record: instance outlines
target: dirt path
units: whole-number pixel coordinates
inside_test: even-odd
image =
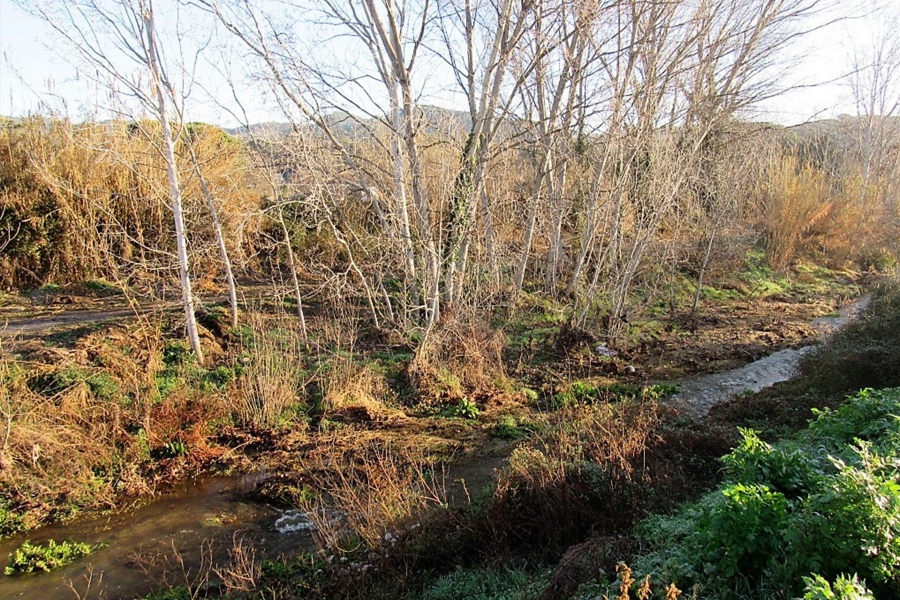
[[[123,307],[117,308],[95,309],[68,311],[52,314],[10,320],[0,324],[0,337],[32,337],[36,334],[47,330],[75,325],[101,323],[109,321],[117,321],[136,316],[135,309]],[[139,307],[141,313],[157,310],[163,307],[148,307]]]

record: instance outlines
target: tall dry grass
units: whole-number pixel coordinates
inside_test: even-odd
[[[865,187],[859,174],[850,174],[843,177],[828,173],[815,166],[801,163],[796,157],[786,156],[778,160],[771,171],[768,198],[763,219],[767,259],[773,269],[784,270],[799,258],[805,257],[835,268],[841,268],[852,262],[863,268],[874,266],[873,261],[894,251],[892,241],[896,227],[890,217],[890,207],[879,200],[881,193],[878,182],[869,182]]]
[[[767,261],[774,270],[785,270],[804,248],[805,237],[836,209],[833,185],[826,174],[811,166],[800,165],[796,158],[786,157],[776,162],[771,175],[770,194],[764,218]]]
[[[443,475],[413,450],[378,440],[369,448],[359,448],[352,452],[344,452],[337,446],[329,447],[328,440],[323,440],[319,462],[323,468],[310,470],[309,486],[316,494],[301,503],[301,508],[310,515],[317,528],[315,534],[320,546],[342,552],[349,552],[361,548],[376,549],[399,540],[402,531],[414,525],[430,508],[446,505],[446,493]]]
[[[0,257],[0,286],[27,289],[47,283],[68,284],[94,277],[140,284],[170,270],[175,241],[167,200],[165,165],[152,140],[158,124],[143,122],[72,123],[61,119],[34,117],[15,122],[0,122],[0,231],[11,234]],[[253,184],[255,178],[240,142],[213,126],[194,126],[192,138],[208,183],[217,200],[222,223],[229,241],[235,241],[232,259],[242,264],[256,249],[251,247],[261,227],[260,197]],[[200,274],[217,270],[219,261],[210,219],[190,162],[182,155],[180,169],[185,188],[185,211],[191,236],[194,266]]]
[[[423,405],[438,404],[457,401],[464,397],[476,396],[494,391],[497,383],[505,374],[502,352],[506,342],[504,334],[473,315],[450,314],[444,318],[440,325],[433,329],[418,347],[407,371],[407,376],[418,392],[419,400]]]
[[[242,339],[239,359],[243,364],[244,374],[234,382],[233,389],[234,393],[229,395],[229,403],[238,425],[251,428],[268,428],[278,426],[292,410],[302,410],[305,406],[305,387],[311,377],[306,369],[307,362],[307,347],[295,318],[281,316],[270,318],[258,313],[251,313],[245,326],[246,335]]]

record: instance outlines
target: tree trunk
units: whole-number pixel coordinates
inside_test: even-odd
[[[179,271],[187,335],[192,349],[196,356],[198,364],[203,364],[203,355],[194,308],[189,270],[185,227],[182,206],[181,190],[178,178],[174,144],[165,93],[163,87],[163,80],[158,58],[152,2],[144,16],[148,39],[149,63],[157,104],[157,110],[161,125],[164,144],[164,155],[167,165],[167,175],[170,191],[170,199],[174,220]]]

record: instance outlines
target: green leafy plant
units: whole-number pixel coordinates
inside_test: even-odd
[[[771,445],[760,439],[754,431],[742,430],[743,440],[724,460],[726,480],[722,487],[671,516],[656,516],[638,527],[638,533],[658,548],[635,563],[642,572],[660,574],[684,583],[713,583],[721,595],[800,594],[806,581],[810,598],[865,598],[865,588],[851,579],[840,579],[841,574],[856,573],[872,585],[877,596],[894,596],[900,571],[900,442],[900,421],[895,416],[900,389],[859,392],[836,411],[822,411],[808,429],[794,439]]]
[[[797,497],[809,491],[817,483],[818,467],[814,454],[810,454],[809,450],[799,448],[789,443],[784,444],[776,449],[760,439],[754,430],[739,428],[743,438],[740,444],[729,454],[722,458],[727,478],[732,481],[750,485],[754,484],[767,485],[791,498]]]
[[[187,455],[188,451],[187,445],[183,440],[175,439],[163,444],[161,453],[163,457],[169,458],[173,458]]]
[[[480,410],[475,402],[463,396],[456,405],[451,406],[448,412],[450,416],[473,420],[478,418]]]
[[[844,575],[838,576],[833,585],[822,576],[815,574],[810,577],[803,577],[806,589],[802,600],[875,600],[872,592],[866,588],[864,581],[860,581],[856,573],[851,577]]]
[[[732,484],[720,492],[721,498],[708,515],[700,521],[703,553],[708,565],[707,571],[709,575],[728,578],[745,577],[759,581],[772,560],[779,555],[778,551],[783,545],[782,534],[789,509],[787,500],[784,495],[763,485]]]
[[[84,543],[64,541],[58,543],[50,539],[46,545],[36,544],[26,541],[10,555],[9,562],[5,570],[6,576],[37,571],[47,571],[70,564],[79,558],[90,554],[97,547]]]

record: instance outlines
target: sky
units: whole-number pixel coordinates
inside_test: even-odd
[[[25,13],[11,0],[0,0],[0,116],[20,116],[45,111],[46,105],[78,121],[99,114],[96,107],[108,107],[110,103],[106,89],[91,82],[55,50],[48,46],[55,38],[50,28],[37,19]],[[854,48],[868,43],[880,23],[869,18],[836,23],[814,32],[792,49],[803,58],[785,73],[785,86],[801,86],[760,105],[750,117],[786,125],[856,113],[847,86],[841,79],[849,70],[849,56]],[[215,123],[227,127],[236,125],[236,119],[210,102],[190,102],[187,118]],[[276,107],[267,108],[263,101],[255,101],[250,107],[250,121],[280,120]],[[842,6],[860,6],[871,0],[847,1]],[[898,0],[887,0],[888,6]]]

